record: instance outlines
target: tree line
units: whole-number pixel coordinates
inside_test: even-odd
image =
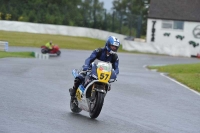
[[[109,11],[104,8],[104,3],[97,0],[0,0],[0,20],[8,20],[29,22],[38,23],[53,24],[84,27],[99,29],[118,33],[126,35],[135,36],[146,35],[146,21],[149,2],[151,0],[113,0],[113,7]]]

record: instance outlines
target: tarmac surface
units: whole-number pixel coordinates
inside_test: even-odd
[[[144,66],[149,65],[185,64],[190,63],[200,63],[199,59],[191,58],[138,54],[119,53],[120,65],[120,73],[116,82],[112,84],[112,88],[105,97],[104,105],[98,118],[94,119],[90,119],[88,112],[83,111],[79,114],[75,114],[71,112],[69,102],[70,98],[68,90],[73,84],[73,77],[71,73],[74,68],[79,68],[83,65],[84,61],[91,53],[91,51],[71,50],[61,49],[61,57],[52,56],[47,60],[40,59],[16,58],[4,58],[0,59],[0,133],[82,133],[80,132],[89,133],[200,133],[200,95],[174,82],[154,71],[147,70]],[[35,48],[17,47],[10,47],[9,51],[35,51],[40,52],[40,49]]]

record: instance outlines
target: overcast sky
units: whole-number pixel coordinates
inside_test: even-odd
[[[114,0],[99,0],[100,2],[104,2],[104,8],[108,10],[111,10],[112,6],[112,1]]]

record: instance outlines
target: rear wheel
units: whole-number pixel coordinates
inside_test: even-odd
[[[99,115],[101,111],[104,101],[104,94],[99,92],[97,92],[94,100],[91,101],[90,106],[90,117],[93,118],[97,118]]]
[[[56,54],[58,55],[56,56],[60,56],[61,52],[59,49]]]
[[[74,100],[70,100],[70,108],[73,113],[79,113],[83,110],[78,107],[78,102],[75,98]]]

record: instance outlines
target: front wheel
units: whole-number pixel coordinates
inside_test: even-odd
[[[101,111],[104,101],[104,94],[99,92],[97,92],[96,95],[95,99],[90,103],[90,117],[93,118],[97,118],[99,115]]]
[[[41,49],[41,53],[44,54],[46,54],[46,49],[42,48],[44,49]]]

